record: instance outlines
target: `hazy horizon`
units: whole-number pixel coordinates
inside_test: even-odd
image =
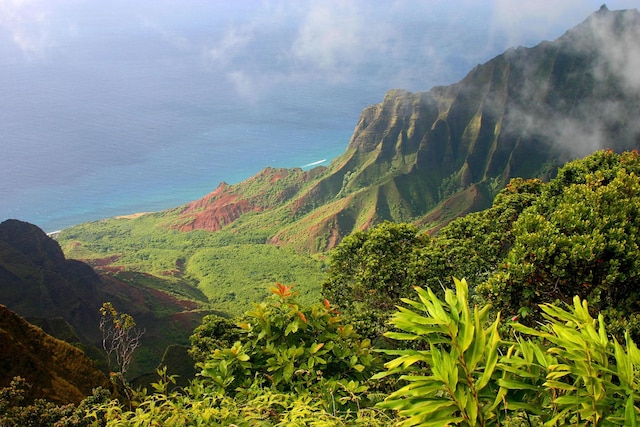
[[[511,47],[555,39],[599,9],[601,2],[580,0],[538,1],[327,1],[183,1],[9,0],[0,0],[0,88],[4,101],[0,107],[0,222],[11,217],[31,222],[48,231],[99,218],[173,207],[207,194],[222,181],[236,183],[267,167],[297,167],[328,162],[344,151],[363,107],[382,101],[386,91],[395,88],[420,91],[457,82],[476,64],[483,63]],[[634,8],[635,1],[607,2],[609,9]]]

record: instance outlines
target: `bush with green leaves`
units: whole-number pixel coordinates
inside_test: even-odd
[[[358,407],[368,386],[368,380],[376,366],[376,358],[372,352],[370,340],[358,337],[352,326],[344,323],[338,311],[326,300],[322,303],[306,306],[299,303],[291,287],[279,284],[272,289],[273,294],[264,302],[254,305],[254,309],[246,313],[244,320],[239,325],[243,332],[242,338],[230,347],[216,350],[200,366],[202,370],[200,376],[206,379],[218,391],[233,394],[240,388],[246,389],[256,384],[284,392],[314,392],[333,410],[338,407]]]
[[[242,390],[233,397],[210,391],[201,380],[195,380],[189,387],[182,391],[166,392],[167,386],[159,383],[153,384],[157,391],[151,395],[139,394],[136,409],[128,410],[115,401],[97,407],[101,413],[90,414],[96,421],[103,420],[105,427],[174,426],[199,426],[278,427],[301,426],[332,427],[358,426],[365,427],[392,427],[396,421],[377,408],[364,408],[359,411],[346,414],[336,414],[328,412],[324,407],[324,403],[309,392],[289,393],[254,386]]]
[[[600,151],[586,158],[567,163],[559,172],[558,176],[542,189],[542,193],[533,204],[520,215],[513,225],[514,242],[500,268],[483,284],[477,288],[478,292],[497,308],[511,315],[530,316],[526,321],[531,325],[540,318],[539,304],[558,301],[570,304],[574,295],[587,300],[594,309],[602,311],[609,324],[620,337],[629,326],[634,337],[640,335],[640,226],[637,220],[640,215],[640,156],[636,151],[617,154],[610,151]]]
[[[623,344],[608,335],[602,314],[595,319],[591,316],[587,302],[575,297],[572,305],[564,308],[551,304],[542,304],[541,309],[545,322],[538,330],[511,321],[515,338],[511,341],[501,339],[499,335],[500,316],[489,323],[489,305],[471,310],[468,306],[468,288],[465,281],[454,280],[457,291],[447,290],[443,302],[432,291],[417,288],[418,300],[403,299],[409,307],[401,307],[391,322],[399,331],[386,333],[391,338],[406,341],[422,341],[424,349],[382,350],[397,357],[384,365],[388,369],[373,378],[396,377],[401,385],[379,407],[396,410],[404,418],[399,424],[403,426],[429,426],[460,425],[465,426],[530,425],[560,426],[565,425],[598,426],[635,425],[640,415],[640,351],[629,336]]]
[[[386,322],[401,297],[410,295],[412,286],[422,282],[423,277],[415,277],[417,270],[412,268],[418,257],[418,250],[428,244],[430,237],[418,235],[418,229],[413,225],[405,223],[394,223],[387,221],[367,230],[354,233],[344,238],[331,254],[327,278],[323,284],[323,295],[340,309],[361,335],[373,340],[379,338],[386,329]]]
[[[26,397],[31,386],[24,378],[14,377],[7,387],[0,388],[0,426],[4,427],[15,426],[44,427],[68,427],[103,426],[104,424],[99,412],[94,409],[110,402],[110,391],[100,388],[95,389],[93,395],[89,396],[77,405],[73,404],[60,405],[45,399],[35,399],[29,402]],[[96,417],[92,417],[88,415],[91,411],[95,411]]]
[[[241,336],[241,331],[234,320],[214,314],[204,316],[199,327],[196,327],[193,333],[190,337],[191,346],[189,353],[193,359],[199,362],[203,362],[216,350],[231,347]]]

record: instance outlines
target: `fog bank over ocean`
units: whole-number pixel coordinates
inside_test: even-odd
[[[553,2],[492,0],[421,1],[415,0],[281,1],[112,0],[0,0],[0,222],[11,217],[31,222],[49,232],[82,222],[142,211],[156,211],[174,207],[208,194],[222,181],[235,184],[267,167],[310,167],[327,163],[344,151],[363,107],[382,101],[386,91],[395,87],[419,92],[458,81],[477,64],[487,61],[511,46],[531,46],[545,39],[554,39],[598,9],[602,1],[560,0]],[[607,2],[609,9],[636,8],[636,1]]]

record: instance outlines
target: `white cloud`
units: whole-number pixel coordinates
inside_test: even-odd
[[[640,61],[640,29],[630,23],[638,17],[637,13],[629,12],[621,17],[620,21],[616,20],[610,15],[605,15],[599,19],[590,21],[594,37],[593,43],[598,49],[602,59],[596,70],[596,76],[610,72],[620,79],[626,90],[634,92],[640,96]],[[625,33],[619,32],[621,27],[626,29]]]
[[[48,26],[49,22],[49,11],[47,6],[43,3],[37,0],[0,0],[0,26],[8,36],[14,45],[28,58],[35,58],[42,57],[45,53],[47,48],[51,47],[52,43],[50,39]]]
[[[311,72],[318,72],[333,80],[345,80],[353,70],[364,63],[369,55],[384,55],[393,40],[394,34],[388,25],[380,20],[372,20],[365,5],[354,2],[344,2],[330,1],[315,3],[311,5],[303,19],[296,38],[293,42],[291,52],[296,61]]]
[[[492,9],[491,30],[494,44],[502,44],[506,46],[516,46],[521,45],[532,39],[539,40],[548,38],[550,33],[558,32],[556,37],[570,27],[577,24],[590,13],[595,11],[592,5],[582,0],[558,0],[553,2],[536,0],[515,1],[511,0],[494,0]]]
[[[232,60],[241,53],[254,38],[251,26],[235,26],[227,29],[220,41],[213,46],[206,48],[205,51],[206,59],[219,66],[225,66],[234,61]]]

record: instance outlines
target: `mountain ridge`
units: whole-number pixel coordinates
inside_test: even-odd
[[[634,124],[640,102],[640,84],[630,77],[630,63],[621,52],[633,58],[640,57],[640,13],[636,10],[611,11],[602,8],[554,41],[544,41],[533,47],[513,48],[474,68],[460,82],[447,86],[437,86],[426,92],[411,93],[400,88],[388,91],[382,102],[364,109],[344,154],[336,159],[313,181],[302,187],[291,200],[284,200],[292,220],[269,235],[268,242],[316,252],[330,249],[346,235],[384,220],[411,221],[427,225],[427,218],[456,217],[437,213],[449,197],[456,196],[461,214],[487,207],[495,193],[514,177],[549,178],[561,163],[590,153],[601,147],[620,151],[637,148],[640,139],[640,128]],[[310,230],[307,241],[298,239],[305,229]],[[206,201],[200,200],[201,209],[208,210]],[[234,231],[241,232],[242,226],[239,221]],[[240,195],[244,183],[235,187]],[[262,212],[268,222],[269,211]]]
[[[326,166],[310,170],[265,168],[249,179],[233,185],[222,184],[212,193],[187,205],[130,219],[113,219],[80,225],[63,231],[58,238],[69,257],[90,260],[103,270],[143,271],[161,278],[167,275],[206,292],[210,300],[229,308],[240,300],[236,290],[275,276],[259,263],[286,262],[292,250],[306,255],[322,269],[324,253],[339,244],[343,237],[386,220],[417,223],[421,231],[436,233],[442,226],[462,215],[488,207],[496,194],[513,178],[552,178],[562,163],[606,147],[620,152],[640,147],[640,80],[633,65],[640,61],[640,13],[636,10],[610,11],[603,8],[553,41],[544,41],[532,47],[515,47],[474,68],[459,82],[415,94],[398,88],[388,91],[381,102],[364,108],[344,153]],[[260,253],[250,246],[266,244],[287,250],[269,252],[268,259],[246,265],[243,255]],[[232,262],[233,256],[247,271],[228,274],[218,261]],[[305,270],[307,291],[317,285]],[[299,281],[284,271],[280,280]],[[216,264],[218,271],[206,267]]]

